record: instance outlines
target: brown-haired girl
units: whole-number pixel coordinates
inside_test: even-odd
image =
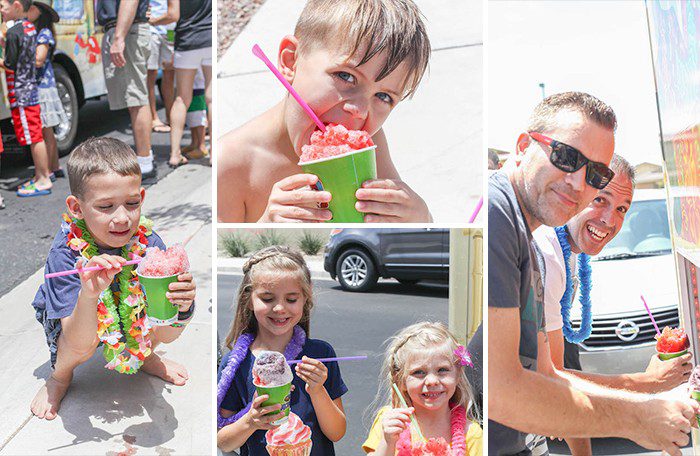
[[[252,369],[256,355],[267,350],[283,353],[288,360],[303,359],[296,365],[291,396],[291,409],[312,431],[312,455],[334,455],[333,443],[341,439],[346,431],[346,420],[341,398],[347,391],[336,362],[324,364],[315,359],[337,356],[328,342],[308,338],[310,315],[313,304],[312,286],[310,272],[301,254],[287,247],[273,246],[259,251],[252,255],[243,267],[243,278],[238,292],[236,314],[225,343],[232,350],[222,359],[217,390],[217,421],[218,425],[217,446],[225,452],[241,448],[241,456],[266,454],[265,431],[273,428],[272,422],[281,419],[280,405],[261,407],[268,395],[257,396],[252,380]]]

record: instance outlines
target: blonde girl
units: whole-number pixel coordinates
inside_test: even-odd
[[[231,350],[221,361],[217,394],[217,446],[226,452],[241,448],[241,456],[266,454],[265,432],[274,426],[270,423],[282,417],[279,406],[261,407],[268,395],[257,396],[252,381],[252,368],[256,355],[267,349],[283,353],[288,360],[303,359],[295,368],[291,398],[291,409],[312,431],[312,455],[335,455],[333,444],[344,436],[346,428],[346,420],[341,397],[347,390],[336,362],[323,364],[315,359],[337,356],[328,342],[308,338],[310,316],[313,305],[312,284],[309,270],[301,254],[287,247],[273,246],[254,253],[243,266],[243,277],[238,293],[235,317],[225,343]]]
[[[475,410],[471,407],[473,400],[472,391],[465,374],[465,369],[470,362],[465,348],[456,341],[443,323],[422,322],[408,327],[389,340],[380,380],[379,400],[385,394],[385,406],[379,410],[363,447],[366,453],[378,456],[410,456],[414,454],[424,454],[474,456],[482,454],[482,433]],[[406,408],[392,386],[396,385],[407,406]],[[425,453],[419,453],[417,447],[422,448]],[[412,423],[414,418],[420,431]]]

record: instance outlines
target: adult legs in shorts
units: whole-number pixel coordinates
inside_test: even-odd
[[[168,48],[168,44],[165,38],[162,36],[154,34],[151,49],[151,57],[149,57],[147,79],[149,102],[152,119],[152,131],[162,133],[167,133],[170,131],[169,122],[169,116],[174,97],[174,71],[172,59],[172,50]],[[156,93],[155,88],[159,68],[162,69],[162,73],[160,89],[160,94],[164,104],[166,119],[165,124],[158,116],[156,106]]]
[[[212,65],[203,65],[202,68],[205,80],[205,98],[207,106],[207,127],[211,135],[213,130],[212,125]],[[210,152],[209,161],[210,166],[212,164],[212,158],[213,148],[211,148]]]

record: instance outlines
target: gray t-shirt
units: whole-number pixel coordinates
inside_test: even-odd
[[[525,369],[536,371],[537,367],[537,336],[539,331],[544,331],[543,289],[540,263],[537,259],[536,247],[529,228],[517,200],[512,184],[506,174],[498,172],[491,175],[489,179],[488,226],[489,233],[488,250],[489,260],[488,273],[489,307],[512,308],[519,308],[520,316],[520,335],[519,354],[521,363]],[[531,454],[526,445],[525,439],[528,435],[489,419],[489,455],[526,455]],[[522,412],[527,413],[526,398]],[[499,347],[490,347],[492,351]]]
[[[174,47],[176,51],[186,51],[206,48],[212,46],[212,0],[188,0],[180,3],[180,18],[175,29],[175,40]]]

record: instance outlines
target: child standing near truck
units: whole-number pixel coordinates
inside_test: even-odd
[[[4,22],[15,21],[14,25],[6,31],[5,57],[1,64],[5,67],[8,90],[8,99],[10,103],[15,134],[20,145],[30,145],[36,176],[17,190],[19,197],[30,197],[51,194],[52,184],[49,175],[49,160],[46,147],[43,139],[41,117],[36,76],[36,58],[37,30],[27,17],[32,0],[0,0],[0,10]]]

